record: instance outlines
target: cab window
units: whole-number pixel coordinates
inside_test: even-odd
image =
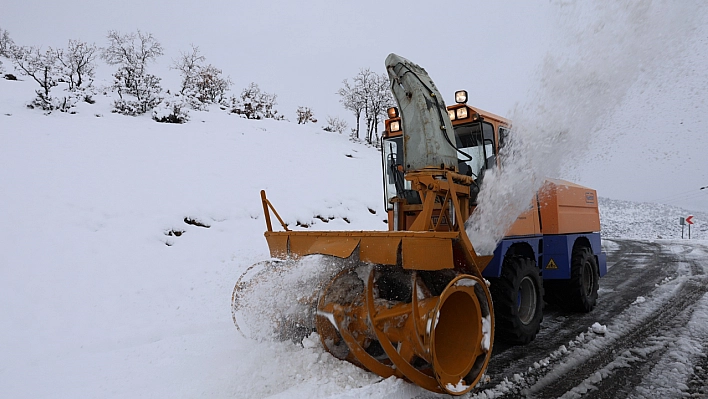
[[[458,158],[459,162],[458,166],[460,173],[469,175],[474,177],[478,177],[482,169],[490,168],[494,166],[496,162],[496,157],[494,141],[494,129],[491,123],[484,122],[477,122],[469,124],[455,126],[455,133],[458,150]]]

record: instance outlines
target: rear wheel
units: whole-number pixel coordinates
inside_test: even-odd
[[[595,306],[598,298],[599,278],[597,262],[590,248],[583,246],[576,246],[573,250],[571,260],[571,276],[569,280],[546,280],[546,300],[550,303],[555,304],[569,311],[582,312],[590,312]]]
[[[567,292],[568,296],[568,304],[572,310],[583,312],[590,312],[596,304],[598,295],[599,283],[599,279],[597,263],[591,249],[586,247],[578,247],[573,251],[571,267],[571,278],[568,284]]]
[[[515,255],[510,255],[505,258],[500,278],[492,279],[490,289],[494,305],[496,334],[497,338],[508,343],[525,344],[533,340],[538,332],[543,316],[543,286],[540,272],[533,259]]]

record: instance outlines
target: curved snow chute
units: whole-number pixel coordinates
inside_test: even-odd
[[[391,90],[400,108],[402,127],[404,138],[403,142],[405,163],[404,167],[405,171],[421,170],[428,167],[438,168],[443,165],[454,170],[458,163],[453,126],[448,116],[446,107],[442,97],[431,78],[423,68],[408,60],[395,54],[390,54],[386,59],[385,63],[391,83]]]

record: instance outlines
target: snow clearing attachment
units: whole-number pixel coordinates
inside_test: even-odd
[[[457,173],[458,162],[452,126],[440,94],[424,69],[391,53],[386,61],[394,95],[400,105],[405,130],[411,134],[403,143],[406,158],[384,165],[400,190],[392,201],[395,211],[389,214],[391,231],[290,231],[262,190],[261,195],[267,228],[265,235],[272,257],[280,260],[254,265],[236,284],[232,301],[234,320],[240,330],[248,323],[263,321],[262,309],[269,307],[268,299],[281,294],[280,283],[292,283],[295,292],[280,313],[270,315],[277,335],[284,338],[301,338],[314,330],[318,333],[323,346],[333,355],[384,377],[395,376],[406,379],[430,391],[459,395],[469,392],[481,379],[490,359],[494,335],[494,315],[490,292],[481,272],[492,257],[478,256],[464,230],[464,222],[469,218],[472,177]],[[284,231],[274,231],[270,214],[275,215]],[[249,317],[245,310],[250,306],[257,311]],[[273,283],[271,290],[262,288]]]
[[[491,297],[480,270],[490,257],[477,257],[466,234],[458,224],[448,231],[435,231],[431,215],[435,210],[452,220],[464,221],[468,217],[461,210],[468,209],[469,178],[447,170],[428,170],[415,174],[412,181],[424,200],[417,220],[421,220],[418,230],[398,231],[311,232],[290,231],[283,222],[284,231],[272,231],[270,212],[280,218],[266,196],[261,192],[268,230],[265,234],[273,258],[302,262],[310,256],[323,255],[339,259],[340,270],[327,282],[321,280],[314,284],[319,290],[318,298],[302,296],[297,298],[299,311],[288,310],[290,323],[278,325],[289,339],[293,337],[293,327],[307,329],[313,324],[324,347],[337,358],[348,361],[384,377],[399,376],[429,390],[459,395],[470,391],[481,378],[491,355],[494,324]],[[248,281],[238,283],[234,295],[235,318],[240,308],[239,300],[253,286]]]

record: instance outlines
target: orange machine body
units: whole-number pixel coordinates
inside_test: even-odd
[[[538,266],[544,270],[544,279],[564,279],[570,277],[570,266],[573,246],[578,243],[591,248],[597,262],[600,276],[606,273],[605,254],[601,251],[600,235],[600,218],[596,190],[560,179],[547,179],[535,197],[530,200],[529,209],[519,215],[495,250],[493,258],[483,270],[484,277],[498,277],[501,273],[503,258],[512,247],[537,260]],[[455,131],[463,133],[470,126],[478,126],[490,151],[485,154],[485,168],[503,167],[499,152],[505,145],[511,130],[511,121],[489,112],[462,103],[446,107]],[[423,205],[408,202],[400,204],[400,219],[394,221],[393,196],[384,181],[390,231],[406,231],[418,217]],[[435,232],[450,231],[450,223],[442,213],[444,206],[438,203],[430,218]],[[385,120],[384,141],[402,136],[400,116]],[[469,203],[469,214],[473,213],[476,205],[473,198]],[[464,145],[458,137],[458,146]]]

